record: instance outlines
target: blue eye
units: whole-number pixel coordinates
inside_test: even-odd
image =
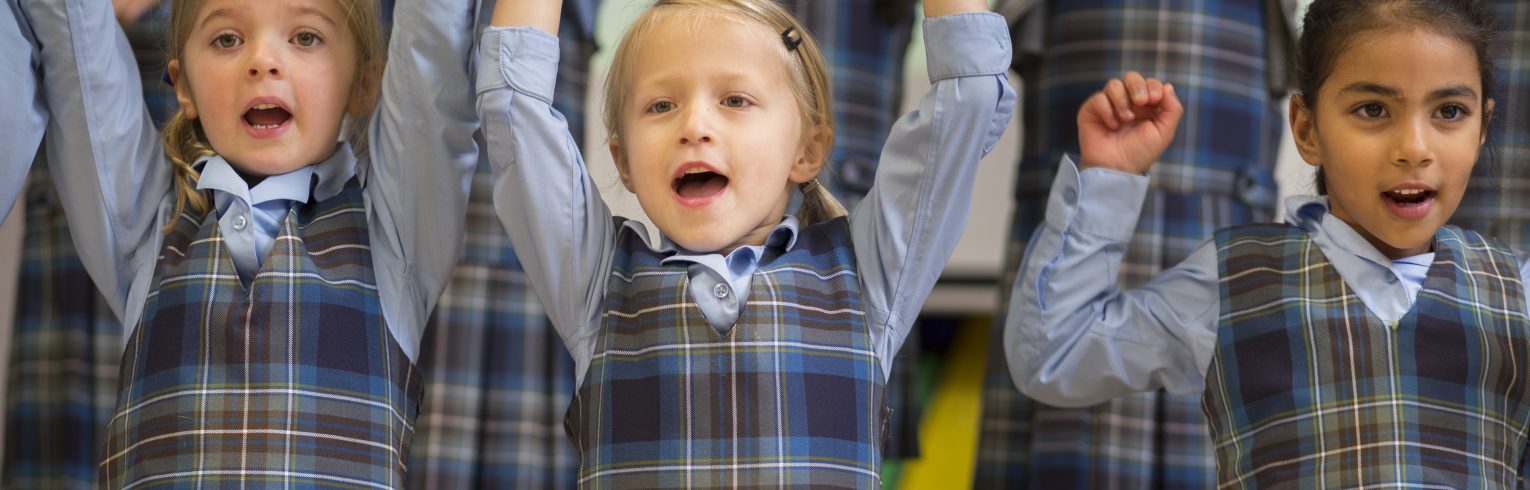
[[[676,105],[672,102],[668,101],[658,101],[649,105],[648,112],[657,113],[664,113],[674,109]]]
[[[725,97],[722,102],[724,106],[732,108],[741,108],[748,107],[750,104],[749,100],[742,96],[736,95]]]
[[[236,47],[241,44],[241,39],[232,34],[222,34],[213,38],[212,45],[218,48],[229,49]]]

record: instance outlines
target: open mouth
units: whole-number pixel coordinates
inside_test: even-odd
[[[284,109],[274,104],[266,103],[257,105],[248,110],[243,116],[244,121],[252,127],[258,130],[274,129],[279,127],[291,119],[291,113]]]
[[[1397,205],[1406,207],[1421,205],[1433,199],[1436,193],[1435,191],[1422,189],[1400,189],[1381,193],[1383,197],[1390,200]]]
[[[727,187],[729,179],[725,176],[702,167],[698,166],[688,169],[671,183],[675,193],[683,199],[689,200],[700,199],[716,195],[721,192]]]

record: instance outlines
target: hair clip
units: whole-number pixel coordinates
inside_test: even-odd
[[[811,192],[820,185],[819,180],[814,178],[806,182],[799,184],[799,191],[805,194]]]
[[[789,26],[781,34],[783,42],[789,51],[795,51],[802,41],[800,34],[796,33],[795,27]]]

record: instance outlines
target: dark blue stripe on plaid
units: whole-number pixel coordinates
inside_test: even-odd
[[[1215,440],[1220,487],[1277,486],[1507,488],[1517,483],[1530,423],[1530,396],[1524,369],[1530,349],[1530,321],[1526,317],[1518,260],[1511,252],[1473,232],[1446,226],[1435,236],[1435,258],[1412,310],[1395,324],[1384,323],[1369,312],[1304,231],[1281,225],[1257,225],[1224,230],[1217,234],[1222,301],[1216,351],[1209,369],[1204,404]]]
[[[6,442],[2,488],[95,489],[103,430],[115,403],[122,328],[96,289],[75,252],[49,172],[44,166],[37,166],[29,178],[26,206],[26,224],[20,270],[17,307],[10,348],[11,352],[5,412]]]
[[[582,453],[580,485],[645,487],[802,485],[865,488],[880,486],[880,448],[886,420],[882,392],[884,381],[866,330],[847,225],[841,218],[802,229],[795,249],[762,264],[752,279],[749,299],[737,323],[725,334],[710,327],[688,295],[687,267],[661,264],[662,255],[653,252],[631,231],[622,227],[607,296],[607,312],[589,373],[569,411],[569,429]]]
[[[291,212],[262,268],[247,288],[242,286],[224,247],[214,214],[198,220],[185,215],[167,236],[141,324],[131,333],[122,361],[123,384],[115,416],[109,421],[99,483],[104,487],[195,486],[233,481],[366,488],[401,488],[421,389],[419,376],[382,321],[368,245],[365,212],[359,184],[353,179],[339,196]]]

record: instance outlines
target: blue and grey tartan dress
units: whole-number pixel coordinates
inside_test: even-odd
[[[651,251],[633,230],[620,225],[603,318],[590,368],[568,411],[567,428],[582,456],[579,484],[589,488],[728,487],[800,486],[854,488],[880,488],[881,446],[886,419],[882,372],[867,331],[848,227],[842,218],[802,228],[792,251],[768,250],[752,278],[747,304],[731,329],[722,333],[710,326],[689,296],[687,266],[661,263],[665,255]]]
[[[122,358],[122,381],[116,413],[109,422],[99,481],[104,488],[221,486],[237,481],[259,485],[288,484],[305,487],[395,488],[404,486],[405,466],[421,393],[420,377],[384,324],[374,279],[361,188],[353,178],[338,196],[291,210],[260,270],[247,287],[243,286],[223,243],[214,212],[200,218],[183,213],[165,239],[142,320],[130,336]]]
[[[1203,401],[1217,452],[1219,487],[1362,488],[1510,488],[1516,485],[1530,419],[1530,370],[1530,333],[1518,260],[1512,252],[1476,233],[1447,225],[1436,234],[1434,260],[1411,311],[1392,325],[1373,316],[1304,231],[1285,225],[1252,225],[1217,232],[1221,301],[1216,350],[1208,371]]]

